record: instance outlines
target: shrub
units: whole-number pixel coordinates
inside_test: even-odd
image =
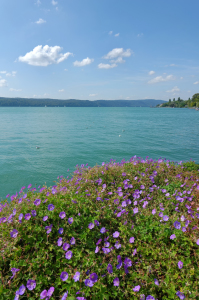
[[[0,205],[0,268],[1,274],[0,299],[60,299],[64,300],[103,299],[194,299],[199,299],[198,283],[199,279],[198,263],[199,259],[199,234],[198,230],[199,208],[199,183],[198,172],[194,166],[189,169],[187,164],[177,164],[161,159],[157,161],[150,159],[144,160],[135,156],[126,162],[122,160],[119,164],[113,161],[92,168],[81,165],[72,175],[71,179],[60,177],[58,182],[52,187],[44,186],[39,190],[30,185],[11,197],[11,203],[6,199]]]

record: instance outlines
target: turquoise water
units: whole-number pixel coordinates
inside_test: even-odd
[[[199,164],[199,112],[191,109],[153,108],[82,108],[55,108],[44,107],[38,108],[28,107],[2,108],[0,110],[0,200],[4,200],[7,194],[11,195],[19,192],[22,186],[27,186],[31,183],[33,187],[46,184],[51,187],[60,175],[69,176],[75,169],[75,165],[87,164],[92,167],[115,158],[117,162],[123,159],[128,160],[135,155],[144,158],[148,156],[153,159],[164,158],[175,161],[187,161],[191,159]],[[41,147],[36,150],[36,146]]]

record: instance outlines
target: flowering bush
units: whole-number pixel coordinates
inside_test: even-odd
[[[63,300],[108,299],[144,299],[148,300],[165,299],[199,299],[199,272],[198,268],[199,256],[199,187],[199,166],[194,163],[177,164],[164,159],[154,160],[146,158],[146,160],[134,156],[128,161],[123,160],[118,164],[114,160],[92,168],[82,165],[76,169],[71,179],[60,177],[56,185],[50,188],[45,186],[38,190],[30,185],[26,188],[22,187],[21,191],[11,196],[11,202],[4,200],[0,205],[0,270],[1,274],[0,293],[0,299],[59,299]]]

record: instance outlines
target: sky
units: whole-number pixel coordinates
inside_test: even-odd
[[[93,100],[115,100],[119,99],[130,100],[148,99],[167,100],[180,97],[185,100],[199,92],[199,53],[198,22],[199,0],[193,0],[113,0],[1,0],[0,17],[0,97],[43,98]]]

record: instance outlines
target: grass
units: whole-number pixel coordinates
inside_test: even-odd
[[[71,179],[60,177],[55,186],[49,188],[45,186],[39,190],[30,186],[22,188],[18,195],[11,195],[11,202],[4,200],[0,207],[0,272],[1,276],[0,291],[0,299],[60,299],[64,300],[105,299],[147,299],[199,299],[199,233],[198,229],[199,219],[199,166],[193,162],[182,163],[178,164],[161,159],[157,161],[132,157],[129,161],[117,163],[113,161],[92,168],[81,165],[72,175]]]

